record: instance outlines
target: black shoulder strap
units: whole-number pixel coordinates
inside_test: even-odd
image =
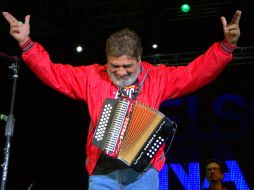
[[[135,90],[133,98],[135,101],[137,97],[140,93],[145,80],[146,79],[149,72],[149,68],[147,71],[148,72],[146,72],[144,77],[140,83]]]

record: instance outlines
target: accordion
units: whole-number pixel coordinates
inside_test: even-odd
[[[145,170],[161,146],[170,138],[172,139],[176,128],[173,122],[160,112],[151,108],[144,104],[139,102],[124,98],[118,99],[106,99],[104,103],[98,123],[95,130],[92,142],[96,146],[107,155],[120,160],[137,171],[141,172]]]

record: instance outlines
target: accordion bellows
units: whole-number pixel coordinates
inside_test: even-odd
[[[122,99],[106,99],[97,125],[94,134],[92,143],[99,147],[103,152],[110,156],[120,160],[137,171],[144,171],[147,167],[152,159],[159,149],[172,134],[175,129],[172,121],[166,117],[162,113],[147,106],[142,103],[128,99],[120,98]]]

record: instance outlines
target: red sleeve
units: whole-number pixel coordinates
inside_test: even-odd
[[[216,42],[203,54],[198,57],[191,62],[186,66],[177,66],[179,67],[171,66],[172,67],[161,66],[160,71],[159,77],[161,81],[159,85],[159,90],[164,93],[161,93],[160,100],[164,101],[166,99],[178,97],[191,93],[204,86],[216,79],[217,76],[222,72],[225,67],[232,59],[232,51],[225,51],[225,43]],[[232,50],[236,47],[231,46]]]
[[[39,79],[49,86],[58,91],[70,97],[81,100],[87,99],[87,78],[89,66],[84,66],[76,67],[66,64],[52,63],[49,54],[45,50],[39,43],[33,42],[32,47],[29,47],[29,51],[24,51],[22,55],[22,59],[35,74]]]

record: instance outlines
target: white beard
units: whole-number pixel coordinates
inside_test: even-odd
[[[110,73],[107,69],[107,72],[114,84],[120,88],[121,88],[132,85],[137,79],[140,72],[140,67],[138,67],[137,71],[134,73],[128,75],[126,79],[119,79],[121,80],[117,79],[118,78],[114,75],[116,74]]]

